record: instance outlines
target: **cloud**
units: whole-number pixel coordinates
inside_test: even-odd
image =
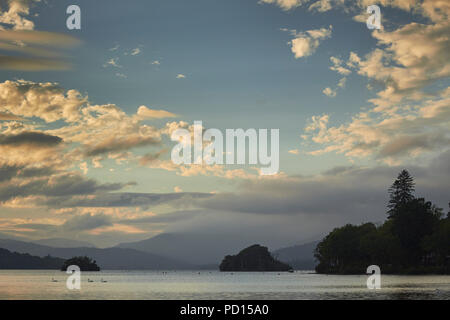
[[[17,57],[5,56],[0,56],[0,69],[12,70],[23,71],[41,71],[48,70],[61,71],[70,69],[71,65],[65,62],[59,61],[55,61],[46,59],[28,58]]]
[[[117,191],[121,189],[126,185],[117,183],[109,184],[100,184],[96,181],[92,179],[87,179],[80,174],[73,172],[42,177],[37,179],[30,179],[24,180],[19,184],[13,181],[7,184],[0,185],[0,201],[3,202],[19,197],[39,196],[52,197],[67,197],[83,195],[90,195],[99,192]]]
[[[104,139],[99,143],[87,147],[85,152],[86,156],[90,157],[97,156],[102,154],[122,151],[127,150],[134,148],[152,145],[160,145],[160,139],[153,137],[132,136],[130,137],[111,137]]]
[[[3,30],[2,24],[6,24],[16,30],[34,30],[34,23],[26,17],[30,14],[30,4],[34,1],[20,0],[10,0],[7,2],[8,6],[8,10],[0,10],[0,30]]]
[[[26,45],[32,44],[46,47],[63,48],[69,48],[74,47],[81,44],[81,41],[74,37],[65,34],[52,32],[42,31],[25,31],[7,30],[3,30],[0,34],[0,41],[9,42],[16,42],[18,41]]]
[[[133,56],[139,55],[141,53],[141,49],[140,48],[136,48],[132,50],[130,54]]]
[[[137,116],[141,119],[155,119],[172,118],[177,116],[177,115],[167,111],[163,110],[156,110],[150,109],[145,106],[140,106],[137,112]]]
[[[292,32],[295,38],[289,42],[291,50],[294,54],[296,59],[309,56],[313,54],[319,46],[321,41],[331,37],[332,29],[331,24],[328,29],[324,28],[319,29],[309,30],[305,32],[298,32],[294,31]]]
[[[331,89],[331,88],[328,87],[326,88],[322,91],[326,96],[331,97],[335,97],[337,93],[336,92],[336,91]]]
[[[0,121],[9,121],[24,120],[20,117],[18,117],[18,116],[3,112],[0,112]]]
[[[70,90],[66,92],[55,83],[38,83],[21,80],[12,81],[8,80],[0,84],[0,111],[4,112],[6,111],[15,116],[30,117],[37,117],[49,122],[53,122],[62,119],[70,122],[78,120],[80,116],[79,111],[81,107],[87,102],[86,98],[81,96],[79,92],[75,90]]]
[[[125,185],[111,185],[99,186],[97,185],[93,187],[93,191],[84,193],[86,197],[74,197],[68,196],[50,197],[44,200],[41,204],[51,207],[60,208],[73,208],[77,207],[94,208],[105,208],[144,207],[142,208],[152,207],[165,204],[176,206],[191,206],[191,204],[194,200],[206,198],[214,196],[208,193],[158,193],[132,193],[118,192],[110,193],[104,192],[93,194],[97,191],[97,188],[123,188]]]
[[[288,151],[290,154],[299,155],[300,153],[301,152],[297,149],[293,149]]]
[[[396,1],[382,1],[383,5],[422,15],[422,23],[411,22],[389,30],[375,30],[370,34],[377,41],[376,47],[364,56],[351,51],[346,61],[334,56],[330,58],[332,65],[330,69],[344,76],[338,83],[336,89],[326,88],[323,93],[333,97],[338,89],[346,86],[346,77],[353,72],[369,80],[367,87],[372,91],[378,90],[375,97],[368,100],[371,106],[363,109],[350,120],[339,125],[329,126],[328,118],[313,130],[314,134],[309,136],[312,142],[319,145],[318,149],[309,153],[316,156],[331,152],[343,154],[352,160],[356,158],[368,158],[394,165],[412,158],[417,158],[444,150],[449,146],[450,102],[449,89],[440,90],[436,89],[437,81],[450,77],[450,24],[448,19],[450,8],[447,2],[437,0],[421,1],[400,0]],[[359,7],[364,8],[372,3],[368,0],[357,3]]]
[[[44,133],[36,132],[23,132],[16,135],[4,135],[0,134],[0,146],[11,146],[30,145],[40,147],[52,147],[58,145],[63,141],[60,137],[49,135]]]
[[[259,0],[259,3],[275,4],[284,10],[290,10],[302,5],[304,3],[308,1],[300,0]]]
[[[116,44],[118,45],[116,45],[113,47],[109,49],[108,50],[113,52],[118,50],[120,47],[120,45]]]
[[[413,107],[409,106],[391,108],[387,113],[385,109],[374,109],[367,112],[361,112],[353,117],[351,121],[339,126],[329,127],[329,116],[313,117],[310,124],[304,129],[310,139],[323,147],[310,154],[318,155],[330,152],[342,153],[351,158],[357,158],[370,157],[390,163],[397,163],[402,160],[417,157],[426,152],[442,150],[450,146],[450,89],[445,89],[436,98],[427,100]]]
[[[111,226],[113,225],[112,221],[112,217],[104,214],[97,214],[93,215],[93,214],[88,213],[83,215],[75,216],[68,220],[61,226],[63,230],[68,231],[83,231],[92,230],[100,227]]]
[[[331,0],[319,0],[310,5],[308,8],[309,11],[313,11],[324,12],[328,11],[332,9]]]
[[[62,52],[55,49],[63,49],[73,47],[80,44],[80,41],[73,37],[66,35],[57,33],[37,31],[2,30],[0,33],[0,50],[16,52],[29,56],[0,56],[0,69],[27,71],[58,70],[66,70],[70,68],[70,64],[60,59]],[[39,47],[32,46],[37,44]]]
[[[116,73],[116,76],[120,78],[127,79],[128,78],[125,74],[121,73]]]
[[[346,84],[347,78],[343,77],[345,78],[341,78],[338,83],[337,86],[340,88],[345,88]]]
[[[117,68],[122,68],[122,67],[119,63],[119,58],[109,58],[111,59],[107,60],[103,66],[103,67],[107,68],[105,67],[111,66]]]
[[[376,166],[371,168],[352,166],[349,167],[338,167],[315,176],[293,176],[261,181],[249,180],[242,183],[237,192],[217,194],[213,197],[197,201],[198,205],[208,210],[214,210],[276,216],[280,218],[284,215],[298,215],[304,218],[311,217],[319,217],[324,225],[329,218],[335,217],[343,224],[353,221],[383,221],[386,217],[386,206],[388,199],[387,189],[404,166]],[[408,165],[408,169],[416,179],[416,196],[423,196],[432,201],[439,206],[446,206],[448,201],[447,191],[450,186],[450,182],[447,178],[450,173],[450,151],[447,152],[420,166],[416,165]]]
[[[343,61],[340,59],[336,57],[333,56],[329,58],[333,64],[334,65],[330,67],[330,71],[331,70],[335,71],[342,75],[349,75],[351,72],[352,71],[347,68],[343,67]]]

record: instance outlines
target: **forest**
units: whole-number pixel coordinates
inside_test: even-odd
[[[387,219],[383,224],[378,226],[373,223],[365,223],[361,225],[348,225],[332,230],[317,246],[314,255],[318,262],[315,272],[330,274],[365,274],[368,266],[377,265],[381,268],[381,272],[387,274],[450,274],[450,212],[444,215],[444,211],[425,199],[414,196],[415,188],[415,183],[413,178],[407,170],[403,170],[389,189],[389,202],[387,206]]]

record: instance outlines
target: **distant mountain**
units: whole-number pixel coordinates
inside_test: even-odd
[[[73,248],[84,247],[91,248],[95,247],[94,245],[88,242],[83,241],[75,240],[60,238],[52,238],[48,239],[44,239],[33,241],[32,242],[37,244],[51,247],[62,248]]]
[[[23,254],[14,252],[1,248],[0,249],[0,269],[60,269],[64,262],[64,259],[47,256],[45,257],[32,256],[28,254]]]
[[[224,256],[238,252],[241,248],[246,247],[250,244],[256,242],[252,239],[246,239],[244,234],[240,237],[235,237],[228,235],[215,234],[173,233],[163,233],[152,238],[137,242],[119,244],[117,247],[124,248],[130,248],[142,251],[156,254],[184,261],[196,266],[201,265],[219,265]]]
[[[220,265],[220,271],[243,271],[247,272],[250,271],[255,272],[268,271],[266,272],[275,271],[289,271],[293,268],[287,264],[277,260],[275,260],[266,247],[255,244],[241,251],[236,255],[228,255],[225,257]]]
[[[146,270],[158,270],[189,269],[193,267],[187,263],[174,259],[167,258],[159,255],[138,251],[133,249],[117,248],[108,248],[104,249],[94,248],[55,248],[22,241],[10,240],[0,240],[0,248],[4,248],[13,251],[21,253],[27,253],[42,257],[48,255],[55,256],[67,259],[77,256],[87,256],[97,261],[98,265],[103,269]]]
[[[272,252],[272,255],[279,260],[286,263],[290,264],[294,269],[301,270],[314,270],[316,263],[314,256],[314,251],[317,245],[321,241],[316,241],[303,244],[279,249]]]

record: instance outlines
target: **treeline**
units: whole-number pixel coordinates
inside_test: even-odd
[[[442,210],[423,198],[417,198],[413,195],[414,191],[414,182],[407,170],[403,170],[389,189],[388,219],[381,227],[369,222],[358,226],[350,225],[335,229],[318,244],[315,251],[315,256],[319,263],[316,267],[316,272],[334,274],[364,274],[369,265],[376,265],[380,266],[382,273],[409,274],[424,274],[428,273],[445,274],[450,274],[450,211],[445,215]]]
[[[59,269],[64,262],[64,259],[57,258],[49,256],[43,257],[32,256],[29,254],[24,254],[13,252],[11,252],[8,250],[0,248],[0,269],[25,269],[29,270],[34,269]]]

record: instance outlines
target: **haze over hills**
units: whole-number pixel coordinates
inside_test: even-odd
[[[129,243],[123,243],[111,248],[96,248],[87,242],[64,239],[47,239],[31,242],[9,239],[0,240],[0,247],[14,252],[25,253],[42,257],[49,255],[66,259],[76,256],[86,255],[96,260],[103,269],[128,269],[132,270],[143,269],[202,269],[207,268],[216,269],[226,255],[231,255],[247,247],[251,240],[223,235],[179,233],[165,233],[146,240]],[[314,241],[305,244],[287,247],[272,251],[272,255],[277,259],[290,265],[296,269],[314,269],[315,263],[313,253],[318,241]]]
[[[289,264],[295,269],[303,270],[308,269],[313,270],[316,264],[317,264],[314,257],[314,251],[317,245],[321,241],[314,241],[303,244],[279,249],[272,252],[272,255],[276,258],[281,261]]]
[[[130,248],[150,253],[152,253],[178,259],[196,265],[219,265],[223,258],[227,255],[233,254],[243,249],[256,242],[258,240],[248,239],[243,236],[238,238],[227,235],[213,234],[176,233],[164,233],[143,241],[127,243],[122,243],[116,246],[122,248]]]
[[[86,247],[91,248],[95,247],[93,244],[85,241],[74,240],[70,239],[58,238],[51,238],[47,239],[42,239],[34,241],[32,242],[41,245],[52,247],[63,248],[69,248]]]
[[[211,234],[167,233],[163,233],[152,238],[137,242],[119,244],[117,247],[125,248],[129,248],[161,255],[182,260],[192,264],[201,265],[218,265],[226,255],[230,255],[240,251],[256,241],[224,235]],[[276,258],[283,262],[290,264],[295,268],[306,269],[314,269],[315,263],[313,253],[318,241],[314,241],[303,244],[279,249],[272,252]]]
[[[26,253],[42,257],[49,255],[66,259],[76,256],[88,256],[96,260],[102,269],[152,270],[162,270],[185,269],[194,268],[187,263],[177,260],[154,254],[138,251],[133,249],[119,248],[108,248],[104,249],[94,248],[55,248],[22,241],[12,240],[3,240],[0,240],[0,247],[13,252]]]

